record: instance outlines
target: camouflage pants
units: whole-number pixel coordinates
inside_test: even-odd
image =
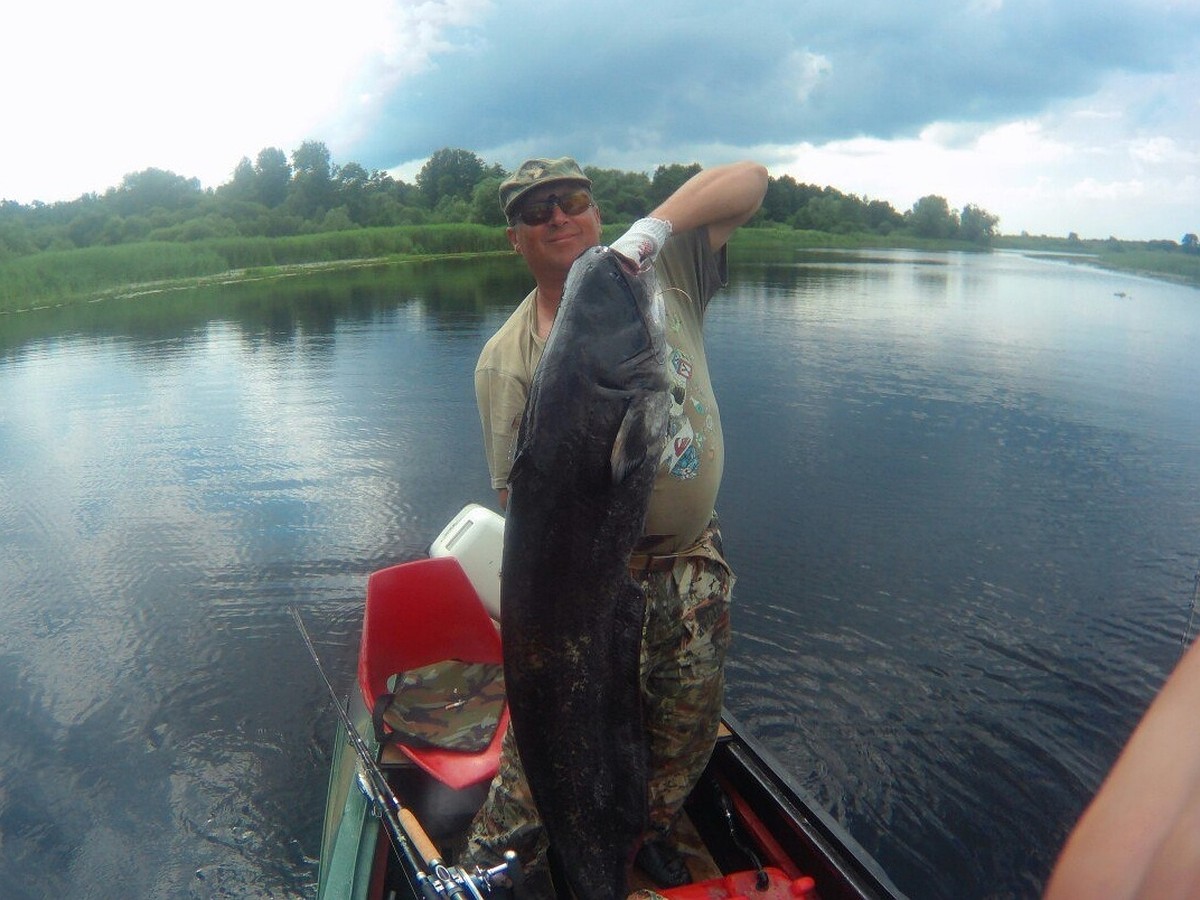
[[[633,573],[645,590],[647,601],[640,663],[645,727],[649,741],[650,761],[649,803],[651,834],[668,834],[684,802],[705,767],[714,746],[724,694],[724,662],[731,638],[729,608],[734,576],[722,556],[720,535],[714,520],[698,543],[669,570]],[[504,737],[499,771],[492,783],[484,805],[471,824],[459,863],[465,867],[499,865],[504,851],[512,848],[522,859],[530,890],[538,896],[548,893],[547,839],[521,767],[511,727]]]

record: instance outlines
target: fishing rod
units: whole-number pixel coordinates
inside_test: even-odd
[[[338,713],[350,743],[358,757],[365,782],[359,780],[384,821],[389,838],[404,866],[406,876],[415,895],[430,900],[480,900],[505,878],[518,898],[524,893],[522,872],[516,854],[510,850],[504,854],[505,863],[494,868],[468,873],[460,867],[448,867],[411,812],[403,807],[339,697],[324,669],[308,631],[297,609],[290,606],[290,612]]]
[[[1181,658],[1188,648],[1192,633],[1192,628],[1200,595],[1200,568],[1198,568],[1193,580],[1193,590],[1191,599],[1189,616],[1181,640],[1181,650],[1180,654]]]

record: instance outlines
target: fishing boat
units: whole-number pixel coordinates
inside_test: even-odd
[[[430,556],[377,571],[368,578],[356,683],[346,703],[325,679],[339,714],[328,786],[319,873],[318,900],[360,900],[453,897],[522,899],[523,885],[515,854],[494,869],[469,871],[455,865],[453,855],[496,770],[507,711],[484,681],[500,669],[499,574],[503,519],[480,506],[468,505],[431,544]],[[725,898],[816,900],[887,900],[903,896],[873,859],[728,712],[724,713],[717,744],[703,777],[689,799],[673,838],[689,869],[693,883],[662,889],[634,867],[630,890],[649,889],[672,900],[719,900]],[[322,666],[298,613],[293,612],[319,670]],[[452,734],[449,741],[439,740],[438,728]]]

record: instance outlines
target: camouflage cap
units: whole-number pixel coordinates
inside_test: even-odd
[[[524,161],[514,174],[502,182],[499,188],[499,201],[505,216],[511,220],[513,210],[522,197],[538,186],[552,182],[561,181],[578,183],[590,188],[592,183],[572,157],[562,157],[557,159],[534,158]]]

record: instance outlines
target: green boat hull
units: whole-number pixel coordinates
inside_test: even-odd
[[[344,725],[339,721],[336,733],[326,800],[326,817],[323,831],[318,886],[318,900],[367,900],[380,835],[379,820],[369,808],[370,803],[358,784],[358,759],[349,742]],[[370,719],[356,691],[351,696],[350,713],[356,727],[363,736],[372,734]]]

